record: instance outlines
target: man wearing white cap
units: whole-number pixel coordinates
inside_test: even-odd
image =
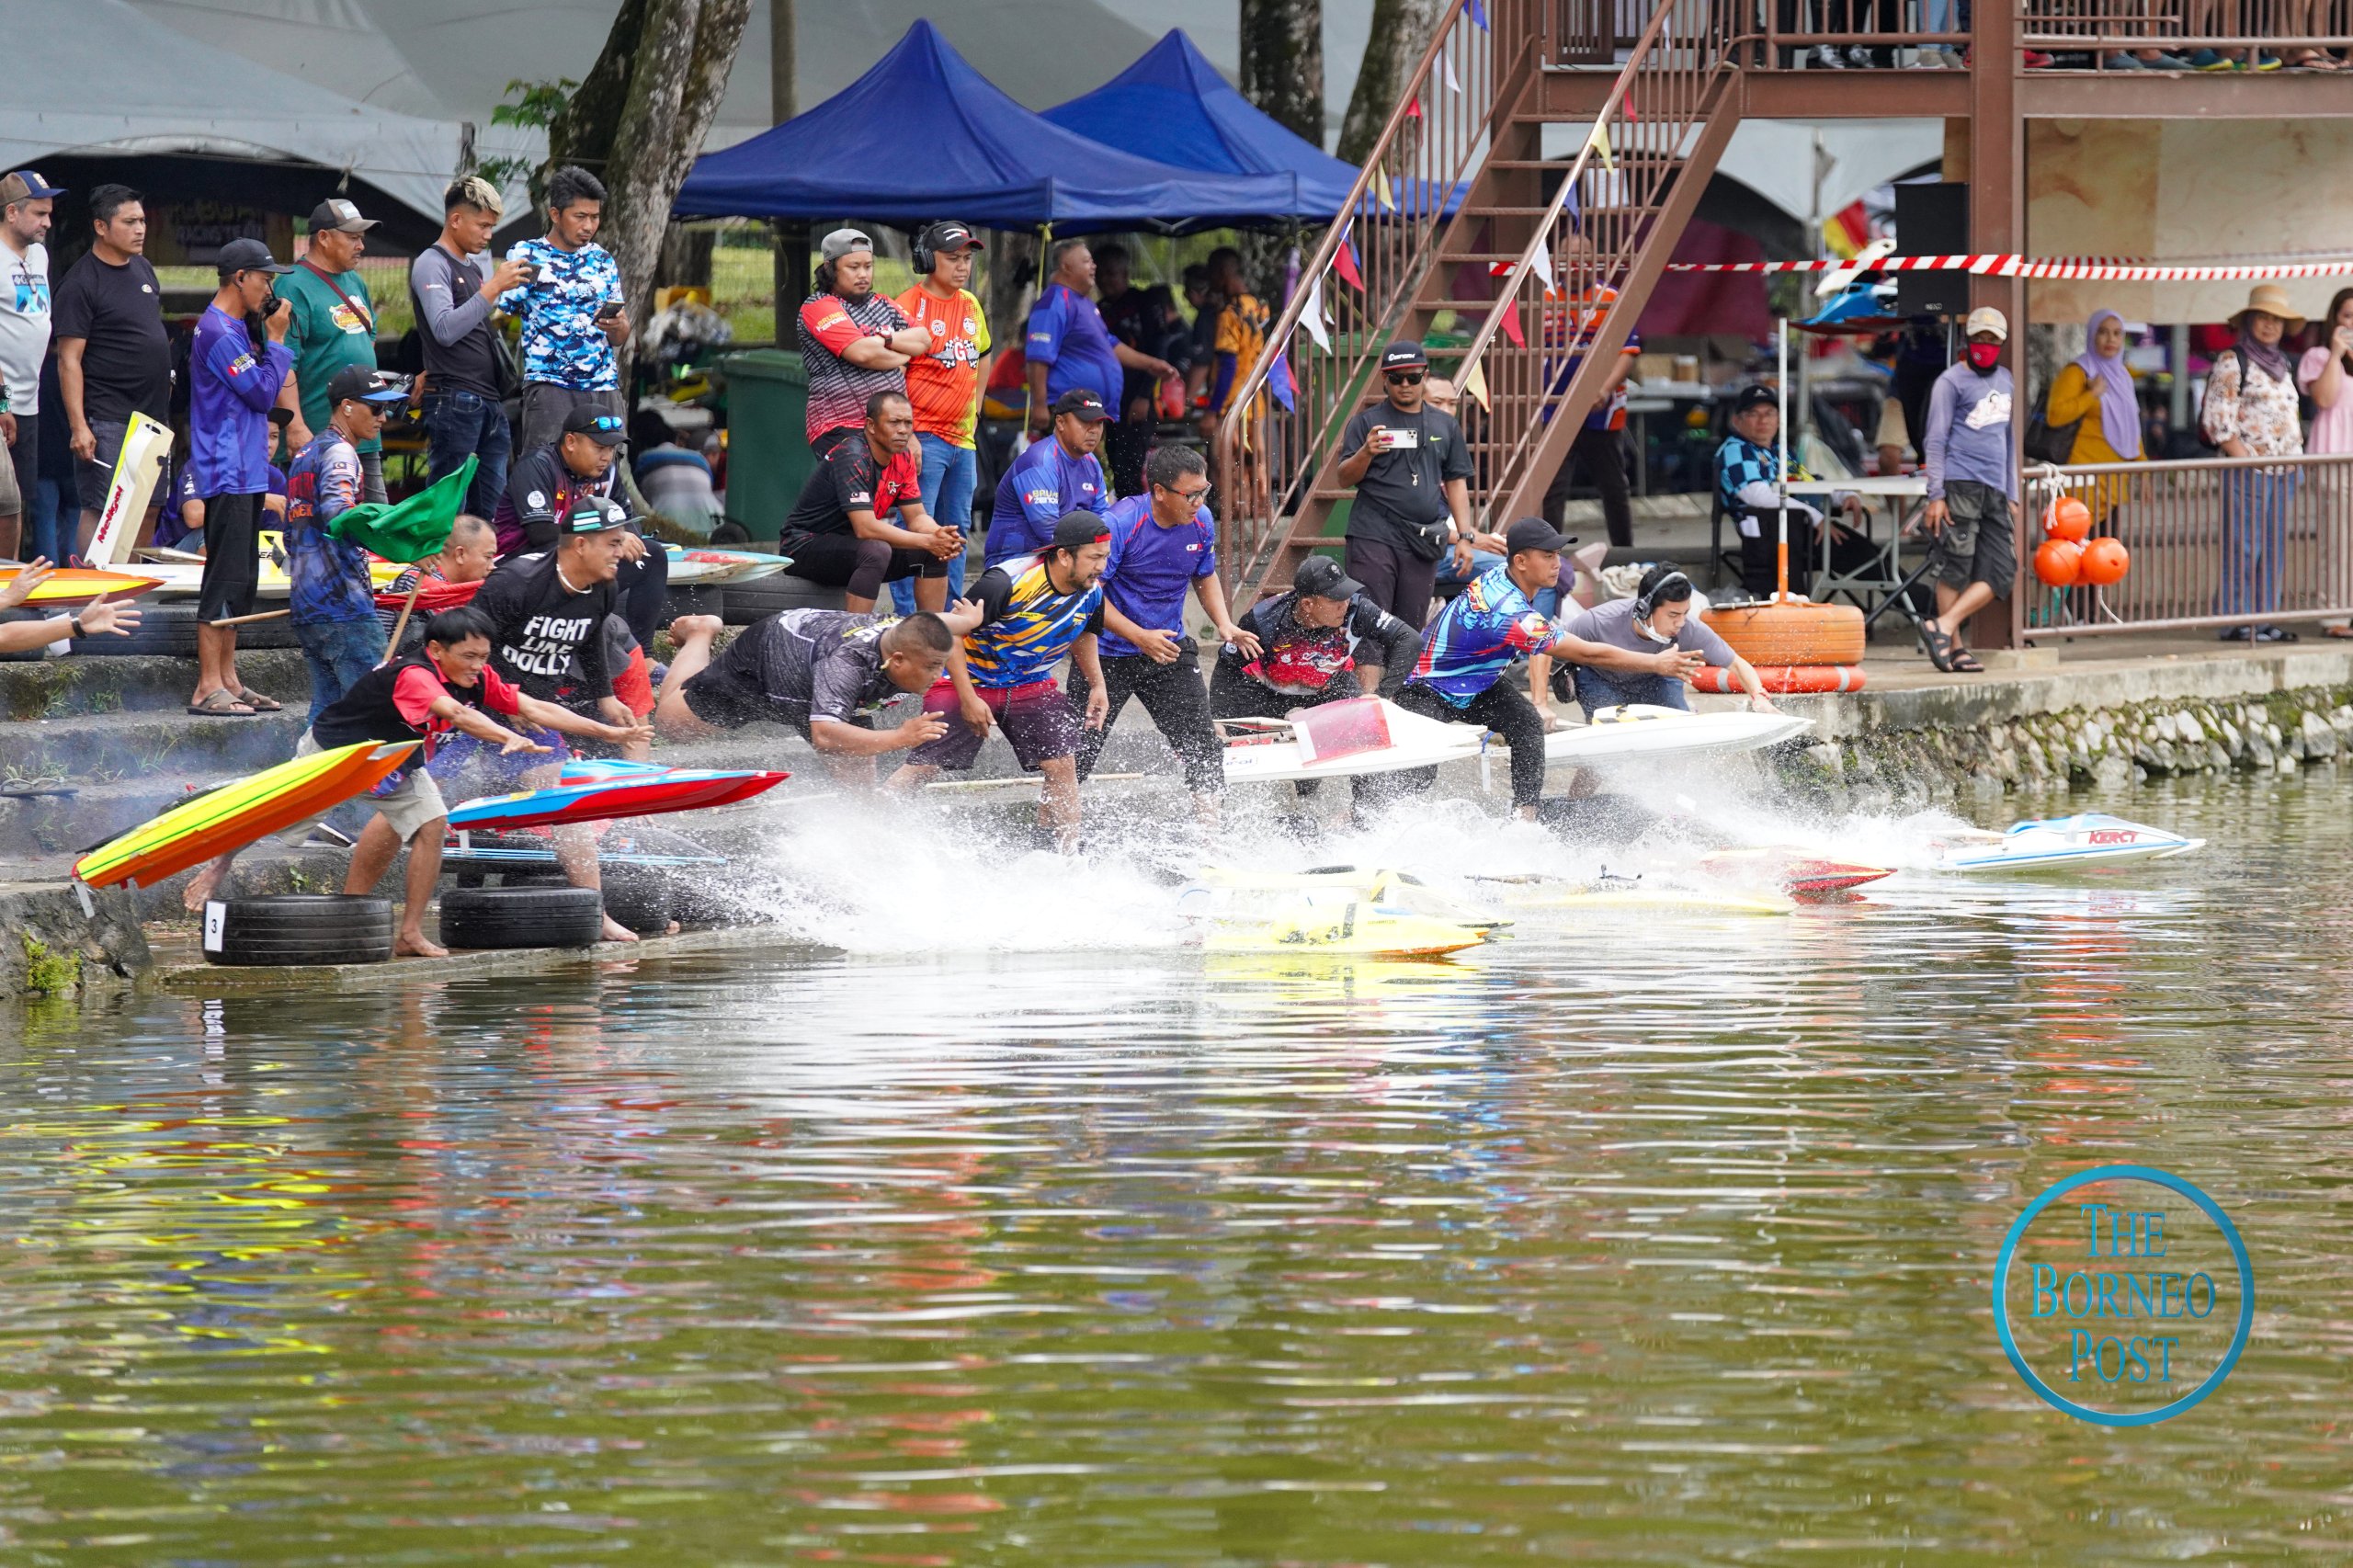
[[[1922,524],[1931,536],[1928,564],[1938,612],[1920,626],[1931,660],[1939,671],[1974,673],[1984,667],[1958,641],[1970,617],[1995,598],[2011,593],[2017,574],[2015,543],[2018,487],[2012,444],[2012,373],[1999,362],[2008,331],[2005,315],[1992,307],[1979,307],[1968,316],[1965,358],[1944,371],[1932,389],[1922,438],[1927,502]]]
[[[913,326],[895,301],[874,291],[875,252],[872,240],[861,231],[845,228],[827,233],[821,243],[821,260],[814,273],[815,290],[801,306],[796,323],[808,383],[805,432],[812,449],[821,463],[845,436],[863,429],[871,398],[887,392],[907,395],[905,365],[932,346],[928,329]]]

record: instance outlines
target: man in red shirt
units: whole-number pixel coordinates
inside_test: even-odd
[[[824,236],[814,278],[816,291],[800,307],[798,331],[808,383],[806,435],[813,451],[823,460],[839,441],[861,426],[870,400],[881,392],[907,392],[904,366],[931,347],[929,331],[913,326],[894,301],[873,292],[874,254],[871,239],[858,230],[841,228]]]
[[[845,609],[861,614],[871,610],[883,584],[913,576],[918,608],[936,612],[945,608],[949,562],[965,553],[962,531],[943,527],[927,514],[923,502],[912,405],[904,392],[885,391],[871,395],[861,431],[835,444],[811,476],[781,528],[779,551],[793,558],[786,573],[825,586],[843,588]]]

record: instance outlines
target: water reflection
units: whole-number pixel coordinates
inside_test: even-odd
[[[377,994],[192,1002],[146,995],[97,1020],[28,1015],[0,1063],[0,1546],[48,1562],[472,1560],[1017,1563],[2281,1559],[2341,1555],[2344,1218],[2329,1200],[2353,1110],[2340,950],[2353,917],[2342,787],[2269,780],[2141,791],[2129,809],[2215,841],[2206,858],[2079,883],[1899,881],[1785,920],[1525,921],[1509,939],[1443,965],[1202,960],[1179,949],[1150,909],[1094,924],[1154,940],[1082,942],[1084,909],[1038,905],[1050,941],[1023,952],[946,921],[915,958],[780,947]],[[2255,1345],[2222,1394],[2166,1427],[2121,1436],[2066,1422],[2016,1383],[1994,1339],[1987,1287],[1999,1238],[2028,1198],[2074,1168],[2127,1157],[2181,1170],[2238,1219],[2263,1281]],[[1449,821],[1416,847],[1440,860],[1524,853]]]

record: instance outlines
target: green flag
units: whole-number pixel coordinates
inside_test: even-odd
[[[461,468],[411,497],[395,504],[364,504],[351,506],[329,520],[326,529],[335,538],[359,545],[390,561],[410,564],[439,551],[448,540],[477,466],[477,459],[470,456]]]

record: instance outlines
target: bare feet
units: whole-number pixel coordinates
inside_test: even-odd
[[[449,956],[448,949],[426,939],[421,933],[403,932],[396,939],[393,949],[394,957],[414,957],[430,959],[441,959]]]
[[[607,915],[602,920],[602,940],[613,942],[636,943],[640,938],[636,934]]]
[[[183,894],[183,907],[190,913],[200,913],[229,871],[233,858],[233,852],[216,858],[199,869],[188,881]]]
[[[722,618],[714,615],[688,615],[675,619],[669,629],[674,644],[681,646],[696,636],[715,637],[723,629],[724,623]]]

